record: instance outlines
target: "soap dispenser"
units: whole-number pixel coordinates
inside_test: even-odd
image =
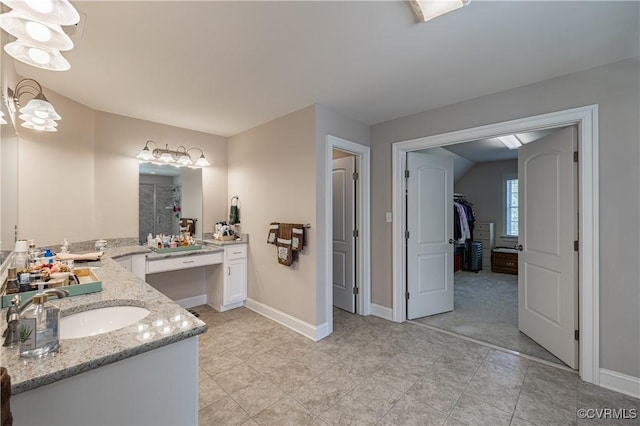
[[[55,351],[59,348],[59,329],[60,311],[58,307],[48,301],[49,294],[37,294],[32,298],[32,303],[21,316],[19,328],[20,338],[20,356],[25,357],[36,357],[44,355],[50,352]]]

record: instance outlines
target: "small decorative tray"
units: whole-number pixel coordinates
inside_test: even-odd
[[[225,241],[231,241],[236,240],[237,236],[235,235],[225,235],[217,237],[215,236],[214,235],[214,240]]]
[[[188,246],[180,246],[172,248],[159,248],[151,247],[151,250],[158,253],[165,253],[180,252],[185,251],[198,250],[202,249],[202,245],[190,245]]]
[[[102,291],[102,283],[95,275],[91,269],[85,268],[77,268],[73,271],[77,277],[80,284],[76,284],[73,280],[66,281],[74,284],[68,285],[64,285],[62,279],[51,280],[45,283],[45,288],[53,287],[62,288],[69,292],[69,297],[74,296]],[[22,303],[23,302],[39,292],[37,290],[32,290],[32,291],[2,295],[1,306],[3,308],[11,306],[11,301],[16,294],[20,295]]]

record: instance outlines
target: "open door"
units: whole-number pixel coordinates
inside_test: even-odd
[[[333,160],[332,190],[333,198],[333,301],[334,306],[354,314],[356,310],[356,293],[354,289],[356,285],[355,268],[355,201],[355,156],[349,156]]]
[[[518,154],[519,202],[519,273],[518,278],[519,318],[519,329],[572,368],[578,368],[578,342],[575,335],[578,328],[578,303],[577,252],[574,248],[574,243],[577,239],[577,165],[574,161],[574,153],[577,145],[576,126],[571,126],[520,148]]]
[[[407,285],[407,318],[412,319],[441,313],[453,310],[454,297],[453,288],[453,166],[453,159],[423,153],[409,152],[407,156],[407,165],[408,175],[406,185],[407,191],[406,210],[408,238],[406,251],[407,261],[406,279]]]

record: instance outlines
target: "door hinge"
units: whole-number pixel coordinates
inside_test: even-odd
[[[410,237],[410,232],[407,230],[405,230],[405,239],[409,239]]]
[[[359,231],[356,229],[354,229],[352,234],[354,235],[352,236],[356,238],[359,237]]]
[[[576,240],[574,242],[574,251],[579,251],[579,242],[580,241]]]
[[[577,163],[578,161],[578,151],[575,151],[573,154],[573,161]]]
[[[574,339],[577,341],[579,341],[579,330],[575,330],[574,333]]]
[[[353,293],[354,295],[358,295],[359,293],[359,289],[358,287],[354,287],[353,289]]]
[[[354,171],[352,177],[354,178],[352,179],[357,181],[359,179],[359,175],[357,171]]]
[[[409,170],[407,170],[409,169],[405,170],[404,176],[405,178],[409,178],[410,174]]]
[[[405,295],[406,300],[409,300],[410,298],[410,293],[407,291]]]

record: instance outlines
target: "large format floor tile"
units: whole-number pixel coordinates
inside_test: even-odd
[[[245,308],[219,313],[206,305],[195,308],[209,327],[208,332],[200,337],[199,424],[212,426],[241,425],[254,426],[359,425],[399,426],[422,425],[472,426],[479,425],[540,426],[559,425],[632,424],[629,420],[578,419],[577,410],[583,408],[623,410],[640,413],[640,401],[581,381],[575,373],[502,352],[411,323],[397,324],[374,317],[362,317],[334,309],[334,333],[320,342],[314,342]]]

